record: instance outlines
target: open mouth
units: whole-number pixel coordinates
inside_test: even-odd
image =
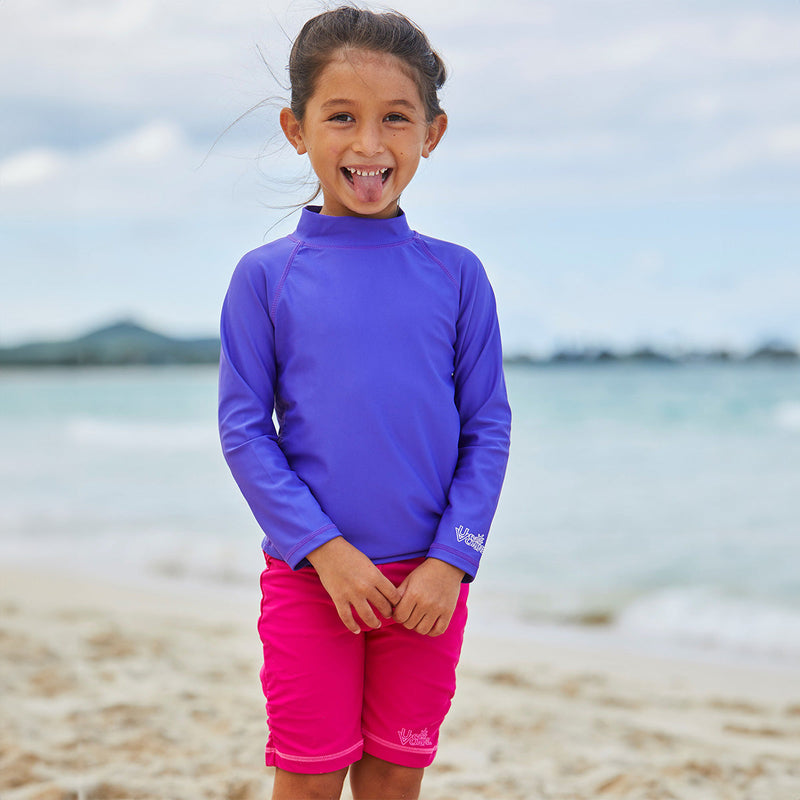
[[[374,180],[380,177],[381,183],[385,183],[393,170],[387,167],[370,170],[352,168],[348,167],[342,167],[341,171],[350,184],[354,184],[354,177],[366,178]]]

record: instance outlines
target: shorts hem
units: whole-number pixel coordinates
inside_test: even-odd
[[[435,758],[438,747],[413,748],[388,742],[380,737],[364,732],[364,752],[388,762],[396,765],[413,768],[425,768],[431,765]]]
[[[351,747],[334,754],[319,756],[303,756],[287,754],[280,751],[272,746],[267,746],[265,750],[265,762],[266,766],[276,767],[288,772],[303,774],[321,774],[329,772],[334,772],[347,767],[359,760],[362,756],[364,748],[364,742],[360,741]]]

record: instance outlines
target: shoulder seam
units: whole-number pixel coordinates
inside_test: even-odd
[[[460,290],[460,287],[458,282],[442,261],[435,256],[421,235],[416,234],[416,239],[420,244],[431,259],[437,264],[454,286]]]
[[[278,282],[273,300],[270,306],[270,315],[275,325],[277,307],[288,273],[293,263],[295,256],[303,243],[298,241],[289,256],[284,269]]]

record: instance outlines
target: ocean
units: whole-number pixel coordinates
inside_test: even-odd
[[[536,632],[614,637],[630,644],[800,665],[800,368],[789,363],[676,364],[509,366],[506,374],[513,412],[512,453],[502,499],[471,599],[472,625],[521,637]],[[0,371],[0,558],[4,566],[62,569],[134,583],[248,594],[257,608],[260,533],[226,468],[216,434],[216,370],[210,366]]]

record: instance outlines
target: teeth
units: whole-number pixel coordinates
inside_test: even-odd
[[[382,168],[373,171],[361,170],[347,167],[348,171],[352,174],[355,174],[364,177],[373,177],[384,174],[389,168]]]

